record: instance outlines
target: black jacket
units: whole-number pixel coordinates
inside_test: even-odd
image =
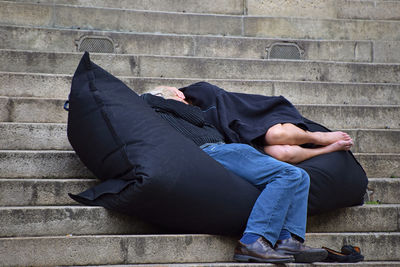
[[[303,129],[307,129],[303,118],[294,106],[286,99],[282,96],[267,96],[228,92],[214,85],[204,82],[199,82],[180,89],[182,90],[188,100],[203,110],[207,121],[216,127],[223,134],[227,142],[234,142],[251,144],[257,138],[265,134],[270,127],[276,124],[283,123],[292,123]]]

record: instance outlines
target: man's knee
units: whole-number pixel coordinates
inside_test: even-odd
[[[309,183],[309,181],[308,176],[304,176],[302,172],[302,169],[299,168],[289,164],[286,164],[284,168],[282,173],[283,179],[289,180],[287,181],[293,184],[293,185],[298,184],[305,183]]]
[[[298,168],[301,172],[302,176],[302,184],[304,184],[308,186],[309,188],[310,184],[310,177],[309,175],[304,169]]]

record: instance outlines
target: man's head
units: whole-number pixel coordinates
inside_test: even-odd
[[[176,87],[164,86],[159,86],[154,89],[148,92],[151,94],[162,97],[166,99],[172,99],[177,101],[182,102],[186,104],[190,104],[185,100],[185,95],[178,89]]]

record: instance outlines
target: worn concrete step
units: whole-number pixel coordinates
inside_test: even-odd
[[[0,178],[81,178],[94,178],[93,174],[84,166],[74,152],[70,151],[8,151],[0,150]]]
[[[6,150],[0,150],[0,178],[89,178],[95,177],[83,165],[73,151],[28,151]],[[356,158],[358,159],[369,177],[387,177],[400,178],[400,154],[392,153],[355,153]]]
[[[144,32],[181,33],[225,35],[241,35],[242,17],[238,16],[184,13],[178,12],[167,12],[117,9],[111,8],[102,8],[82,7],[65,5],[26,3],[21,3],[1,1],[0,6],[1,24],[23,25],[32,26],[68,28],[77,28],[94,30],[98,29],[105,30]]]
[[[182,263],[231,262],[233,257],[233,253],[237,240],[233,238],[209,235],[99,235],[97,236],[35,237],[1,238],[0,243],[2,249],[0,255],[5,265],[28,265],[32,266],[55,265],[91,265],[149,263],[153,264],[162,263]],[[353,244],[361,247],[367,261],[400,261],[400,233],[314,233],[307,235],[307,244],[316,247],[327,246],[336,249],[344,244]]]
[[[363,167],[366,172],[368,177],[381,177],[400,178],[400,154],[390,153],[373,154],[371,153],[355,153],[355,155],[358,160]]]
[[[0,123],[0,147],[4,150],[72,150],[71,146],[67,138],[67,124],[47,123]]]
[[[244,14],[253,15],[288,17],[302,17],[342,19],[367,19],[390,20],[396,20],[400,19],[400,3],[397,1],[387,1],[377,0],[373,1],[347,0],[326,0],[310,3],[301,3],[295,0],[285,1],[269,1],[249,0],[245,1],[241,0],[222,0],[216,1],[208,0],[199,2],[194,0],[188,0],[184,1],[176,0],[145,0],[137,1],[115,0],[111,2],[103,0],[42,0],[38,1],[28,0],[10,0],[14,2],[18,2],[58,4],[98,7],[144,10],[201,13],[229,14],[238,15]]]
[[[124,216],[115,212],[109,211],[101,207],[75,206],[61,206],[57,207],[53,206],[47,207],[37,206],[35,207],[0,207],[0,237],[48,236],[82,235],[111,234],[148,234],[163,233],[162,229],[158,229],[139,220],[133,217]],[[352,232],[399,232],[398,222],[400,211],[400,205],[366,205],[364,206],[354,207],[337,210],[333,212],[310,217],[308,218],[307,233],[320,233],[325,232],[329,233]]]
[[[355,207],[339,209],[331,212],[309,217],[307,223],[307,232],[312,233],[327,232],[325,233],[348,232],[399,232],[398,222],[400,214],[400,204],[387,204],[373,205],[367,204],[367,205]]]
[[[303,116],[333,129],[344,128],[350,129],[353,128],[370,128],[383,129],[387,128],[396,129],[400,129],[400,122],[398,119],[400,116],[400,106],[398,105],[339,105],[322,105],[312,104],[308,105],[302,104],[298,104],[297,108]],[[43,123],[47,122],[56,123],[62,123],[67,121],[68,112],[63,108],[66,99],[27,98],[0,97],[0,121],[5,122],[28,122]]]
[[[178,264],[180,263],[172,264],[135,264],[113,265],[96,265],[96,267],[132,267],[250,267],[273,266],[277,266],[276,264],[262,263],[248,263],[228,262],[223,263],[188,263]],[[341,267],[345,266],[356,267],[368,266],[377,267],[389,267],[400,266],[400,261],[363,261],[362,262],[347,264],[331,262],[333,263],[316,262],[311,264],[290,263],[284,265],[286,266],[301,267]]]
[[[370,201],[375,201],[379,203],[393,203],[400,204],[400,198],[399,194],[400,190],[400,178],[369,178],[368,189],[370,192]]]
[[[231,79],[308,81],[345,82],[374,83],[399,83],[400,64],[331,62],[323,61],[301,61],[242,59],[214,58],[183,57],[138,55],[92,54],[92,60],[116,76],[143,77],[179,78],[216,79]],[[0,50],[0,59],[3,63],[0,67],[1,72],[25,72],[55,74],[73,74],[83,53],[50,53],[30,51],[8,50]]]
[[[210,83],[215,84],[229,91],[276,96],[283,95],[295,104],[340,104],[363,105],[400,105],[400,84],[344,83],[320,82],[286,81],[260,80],[212,79],[207,79]],[[0,72],[0,96],[31,97],[37,97],[66,99],[70,91],[72,75],[48,74],[18,73]],[[150,90],[160,85],[168,85],[180,88],[202,80],[198,79],[182,78],[181,79],[165,78],[158,78],[118,77],[131,88],[140,94]]]
[[[99,234],[105,235],[110,234],[155,234],[160,233],[160,230],[133,217],[128,216],[99,207],[81,206],[38,206],[34,207],[0,207],[0,227],[1,233],[0,237],[13,237],[36,236],[94,235]]]
[[[109,8],[97,8],[47,4],[20,3],[0,1],[0,10],[1,24],[63,28],[77,28],[81,29],[142,32],[156,32],[180,34],[213,35],[275,37],[286,38],[340,40],[386,40],[391,41],[400,40],[400,22],[391,20],[374,20],[324,19],[281,17],[252,16],[219,15],[170,12],[115,9]]]
[[[358,129],[354,130],[343,130],[350,134],[354,141],[354,145],[352,149],[353,152],[368,153],[400,153],[400,147],[398,144],[400,140],[400,130],[390,129]]]
[[[4,178],[0,180],[0,188],[2,193],[0,196],[0,206],[38,206],[77,205],[78,203],[71,199],[67,193],[77,194],[100,182],[95,179],[40,179],[18,178],[10,179]],[[400,204],[400,198],[398,195],[400,188],[400,178],[370,178],[368,188],[370,192],[370,201],[375,201],[382,204]]]
[[[85,40],[101,40],[110,44],[115,49],[105,50],[92,50],[97,52],[106,51],[127,54],[143,54],[177,56],[215,57],[236,58],[250,58],[261,59],[270,57],[271,50],[275,45],[290,44],[301,53],[300,58],[304,60],[320,60],[354,62],[400,62],[400,46],[398,41],[362,41],[332,40],[305,40],[242,37],[210,36],[138,33],[83,30],[9,26],[0,26],[1,36],[0,49],[7,49],[30,50],[48,52],[75,52],[80,51],[80,43]]]
[[[0,200],[0,206],[4,207],[7,206],[44,206],[73,205],[77,205],[78,203],[69,197],[67,193],[77,194],[84,191],[90,187],[99,183],[99,180],[93,179],[28,179],[0,179],[0,187],[1,191]]]
[[[40,0],[36,1],[32,0],[7,0],[13,2],[38,3],[83,6],[101,8],[135,9],[140,10],[167,11],[173,12],[194,13],[226,14],[239,15],[244,14],[244,5],[243,0],[220,0],[216,1],[212,0],[203,0],[200,2],[196,0],[187,0],[183,1],[179,0],[137,0],[133,1],[127,0],[115,0],[111,1],[103,0]]]
[[[251,0],[247,0],[247,15],[265,16],[288,17],[303,17],[325,19],[360,19],[383,20],[400,20],[400,1],[390,1],[340,0],[325,0],[312,2],[307,2],[292,0],[264,1]]]
[[[58,123],[26,123],[0,122],[0,147],[4,150],[70,150],[72,149],[67,138],[67,128],[66,124]],[[400,129],[341,129],[350,134],[354,141],[353,152],[370,153],[400,153],[400,148],[398,145],[400,138]]]
[[[380,0],[376,1],[344,0],[327,0],[315,2],[308,4],[300,3],[294,0],[288,1],[229,0],[220,0],[216,2],[209,0],[200,2],[193,0],[186,1],[174,0],[150,0],[132,1],[120,0],[114,1],[84,0],[42,0],[38,1],[28,0],[10,0],[15,2],[46,3],[50,3],[96,7],[102,7],[128,9],[181,12],[202,13],[231,14],[238,15],[242,14],[255,15],[293,17],[332,18],[346,18],[392,20],[400,19],[400,9],[398,1],[384,1]]]

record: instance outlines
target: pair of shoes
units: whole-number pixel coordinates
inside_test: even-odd
[[[279,253],[275,251],[269,243],[264,237],[261,237],[251,244],[245,244],[239,241],[234,253],[234,260],[242,262],[256,262],[277,263],[287,263],[294,262],[293,256],[289,255],[284,255]]]
[[[275,246],[276,251],[286,255],[293,255],[295,259],[295,262],[302,263],[309,263],[323,261],[327,258],[328,252],[324,249],[317,248],[313,248],[306,246],[299,241],[292,237],[284,240],[278,240]]]
[[[356,262],[363,261],[365,256],[361,255],[361,251],[359,247],[348,245],[346,245],[342,247],[341,252],[336,251],[326,247],[323,247],[323,249],[327,250],[328,254],[328,258],[324,261],[329,262],[347,262],[354,263]]]

